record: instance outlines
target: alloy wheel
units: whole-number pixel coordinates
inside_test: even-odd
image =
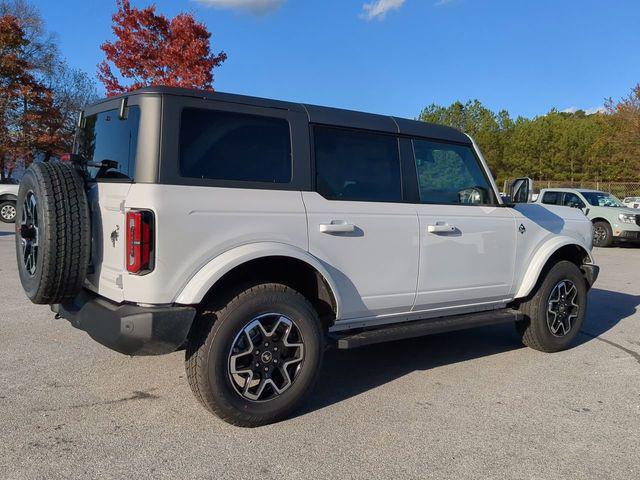
[[[568,334],[571,330],[579,312],[578,294],[578,290],[575,284],[568,280],[562,280],[555,285],[550,294],[548,299],[547,314],[547,324],[550,331],[555,337],[562,337]]]
[[[22,260],[26,271],[30,276],[34,276],[37,268],[38,254],[39,227],[37,209],[37,203],[36,198],[33,192],[29,191],[24,199],[19,231],[20,238],[22,249]]]
[[[16,216],[16,208],[14,205],[10,204],[5,204],[0,211],[0,216],[6,221],[10,222],[14,220]]]
[[[267,313],[252,319],[239,333],[234,340],[228,358],[229,378],[236,392],[245,399],[256,402],[268,401],[280,395],[291,387],[301,369],[304,358],[304,343],[300,330],[292,319],[280,313]]]
[[[608,235],[608,233],[604,227],[599,225],[598,225],[594,227],[593,234],[593,240],[594,244],[598,245],[604,243]]]

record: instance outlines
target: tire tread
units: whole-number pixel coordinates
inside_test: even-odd
[[[196,399],[209,411],[227,423],[237,426],[250,427],[262,425],[279,420],[279,415],[269,419],[244,413],[233,414],[228,413],[230,409],[221,408],[222,397],[216,396],[209,386],[207,358],[208,348],[216,339],[219,332],[218,321],[223,320],[239,305],[256,296],[285,293],[293,295],[307,306],[309,310],[315,312],[312,306],[304,296],[286,285],[275,283],[263,283],[241,286],[231,292],[227,296],[230,300],[223,306],[217,310],[203,310],[195,323],[188,342],[185,354],[185,365],[187,380]]]
[[[82,178],[72,165],[55,161],[33,164],[30,169],[40,187],[40,197],[36,200],[42,204],[43,217],[40,221],[40,227],[45,229],[45,243],[38,248],[39,259],[42,263],[42,271],[38,287],[31,298],[32,302],[40,304],[49,304],[62,303],[75,297],[80,291],[86,275],[90,254],[90,214]],[[23,205],[17,205],[20,210]]]

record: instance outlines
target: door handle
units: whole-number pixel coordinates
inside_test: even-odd
[[[457,231],[457,228],[454,226],[446,224],[437,224],[433,225],[428,225],[427,228],[428,233],[435,233],[433,234],[442,233],[452,233]]]
[[[319,228],[320,232],[325,233],[347,233],[355,231],[355,225],[348,223],[343,220],[333,220],[329,223],[320,223]]]

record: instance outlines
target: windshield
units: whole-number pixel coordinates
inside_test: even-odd
[[[609,193],[599,192],[586,192],[582,191],[584,192],[580,192],[585,198],[592,206],[609,207],[622,207],[624,206],[621,201],[614,196]]]

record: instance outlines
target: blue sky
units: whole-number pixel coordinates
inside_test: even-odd
[[[533,116],[546,113],[551,107],[592,109],[602,105],[605,97],[621,97],[640,81],[640,1],[634,0],[189,0],[131,0],[134,5],[156,4],[159,12],[172,16],[182,10],[190,11],[211,30],[213,51],[225,50],[229,58],[216,73],[216,90],[397,115],[412,118],[431,102],[447,105],[453,101],[477,98],[494,110],[505,108],[515,115]],[[57,32],[60,47],[70,64],[94,74],[101,58],[100,42],[111,38],[110,19],[116,0],[32,0],[42,13],[49,29]]]

